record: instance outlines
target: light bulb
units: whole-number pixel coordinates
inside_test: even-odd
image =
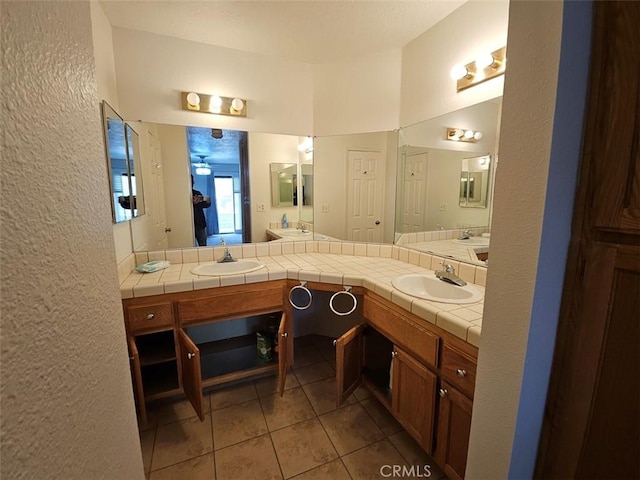
[[[195,107],[195,106],[199,106],[200,102],[200,97],[197,93],[191,92],[187,94],[187,100],[188,104]]]
[[[210,175],[211,173],[211,169],[207,167],[197,167],[195,171],[196,175]]]
[[[485,52],[485,53],[480,54],[475,60],[476,68],[479,70],[484,69],[489,67],[495,63],[495,58],[490,54]]]
[[[474,136],[474,132],[471,130],[466,130],[464,133],[464,138],[469,139],[473,138]]]
[[[452,79],[455,80],[459,80],[469,75],[469,73],[466,67],[460,64],[456,64],[452,69],[450,73]]]
[[[222,102],[223,102],[222,98],[216,95],[210,97],[209,108],[210,112],[215,113],[220,113],[221,109]]]
[[[481,132],[480,131],[476,131],[473,136],[474,139],[476,140],[480,140],[482,137],[483,136]]]
[[[244,101],[239,98],[234,98],[231,103],[231,107],[235,110],[237,111],[241,111],[242,110],[244,106]]]

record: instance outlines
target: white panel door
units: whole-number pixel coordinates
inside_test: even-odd
[[[382,151],[358,151],[348,150],[347,166],[348,170],[346,234],[348,241],[381,242],[383,235],[382,221],[384,212],[384,165]]]
[[[402,232],[406,233],[424,231],[426,212],[427,172],[428,153],[423,153],[405,156],[402,205],[401,204]]]
[[[165,199],[164,189],[164,185],[161,148],[160,143],[155,135],[149,134],[150,151],[152,156],[151,166],[152,174],[152,188],[154,200],[156,206],[152,214],[153,234],[153,241],[154,247],[158,250],[163,250],[168,248]]]

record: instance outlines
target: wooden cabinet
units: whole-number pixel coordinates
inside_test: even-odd
[[[429,454],[432,450],[434,421],[435,417],[437,376],[424,365],[397,346],[381,332],[369,325],[358,325],[350,330],[336,341],[336,363],[337,401],[339,405],[363,382],[375,397],[383,404]]]
[[[271,373],[279,373],[280,393],[284,391],[286,373],[293,360],[293,335],[290,308],[284,301],[285,281],[262,283],[123,300],[134,392],[140,420],[147,423],[146,404],[150,401],[183,393],[189,400],[200,419],[204,421],[203,389],[224,383]],[[259,355],[257,345],[257,332],[264,333],[271,346],[270,354]]]
[[[472,410],[472,401],[449,384],[443,381],[439,390],[440,401],[438,414],[437,437],[437,448],[433,457],[450,479],[464,479],[467,459]]]

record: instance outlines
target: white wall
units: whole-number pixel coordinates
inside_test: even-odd
[[[347,150],[376,150],[381,152],[384,160],[387,156],[387,144],[388,132],[369,133],[331,136],[316,138],[314,142],[314,181],[323,188],[315,188],[314,203],[314,231],[340,239],[346,239],[347,168]],[[393,209],[394,205],[385,204],[384,218],[387,218],[387,208]],[[323,203],[329,206],[329,212],[323,212],[322,208]],[[395,143],[390,148],[396,149]],[[386,177],[383,182],[387,183]]]
[[[113,34],[118,91],[122,113],[125,119],[167,124],[199,126],[248,131],[310,135],[313,127],[312,71],[310,65],[259,55],[153,34],[118,28],[113,28]],[[248,101],[248,117],[244,118],[200,113],[181,110],[180,91],[192,91],[244,98]]]
[[[259,242],[266,241],[266,230],[269,226],[269,222],[280,222],[284,213],[287,215],[290,228],[294,227],[299,218],[298,206],[286,207],[271,207],[271,188],[270,163],[299,163],[299,152],[297,148],[300,141],[299,136],[269,134],[249,132],[248,137],[251,204],[251,222],[252,242]],[[264,204],[265,212],[257,212],[257,204]]]
[[[504,75],[458,93],[456,93],[455,81],[450,78],[450,71],[455,64],[465,64],[471,62],[477,54],[483,51],[491,51],[506,45],[509,1],[505,0],[471,1],[466,3],[405,47],[402,52],[402,71],[400,117],[400,126],[409,125],[491,99],[502,95]]]
[[[89,2],[2,2],[2,142],[1,199],[2,340],[1,349],[2,377],[2,477],[16,479],[82,479],[99,478],[144,479],[116,266],[100,115],[92,39]],[[36,201],[23,202],[26,193]]]
[[[400,99],[401,50],[396,49],[365,56],[351,61],[314,65],[314,99],[313,104],[314,126],[314,135],[320,136],[392,130],[398,127]]]

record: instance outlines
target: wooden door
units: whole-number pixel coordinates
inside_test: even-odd
[[[640,478],[640,388],[640,343],[639,326],[640,296],[640,75],[640,2],[595,2],[591,73],[582,158],[575,204],[572,232],[556,345],[535,474],[535,478]]]
[[[337,404],[341,405],[362,382],[363,354],[363,337],[364,325],[357,325],[347,332],[335,342],[336,348],[336,373],[337,395]]]
[[[347,217],[346,222],[347,240],[365,242],[381,242],[383,231],[382,223],[384,212],[384,164],[382,151],[349,151],[347,160],[348,170],[347,183]]]
[[[142,378],[141,367],[138,350],[135,341],[135,337],[128,337],[127,339],[128,343],[130,362],[134,395],[141,423],[146,425],[147,421],[146,406]]]
[[[248,150],[248,139],[247,132],[242,132],[239,139],[239,155],[241,186],[241,194],[242,238],[243,243],[252,243],[251,217],[251,206],[250,183],[249,155]]]
[[[428,155],[426,152],[418,154],[405,154],[401,212],[402,231],[404,233],[425,231],[425,227],[427,182],[427,167]]]
[[[436,398],[436,389],[437,379],[436,375],[409,355],[397,347],[394,347],[393,358],[392,410],[396,418],[423,448],[428,453],[432,453]]]
[[[458,480],[464,478],[467,460],[472,411],[472,401],[444,381],[440,390],[440,401],[438,414],[437,443],[434,457],[449,478]]]
[[[287,313],[283,311],[278,331],[278,340],[279,338],[278,349],[279,377],[279,392],[282,397],[285,387],[286,375],[288,371],[293,354],[293,338]]]
[[[178,341],[180,353],[182,380],[182,384],[185,395],[189,400],[200,419],[204,421],[202,380],[200,354],[199,350],[183,329],[178,329]]]

